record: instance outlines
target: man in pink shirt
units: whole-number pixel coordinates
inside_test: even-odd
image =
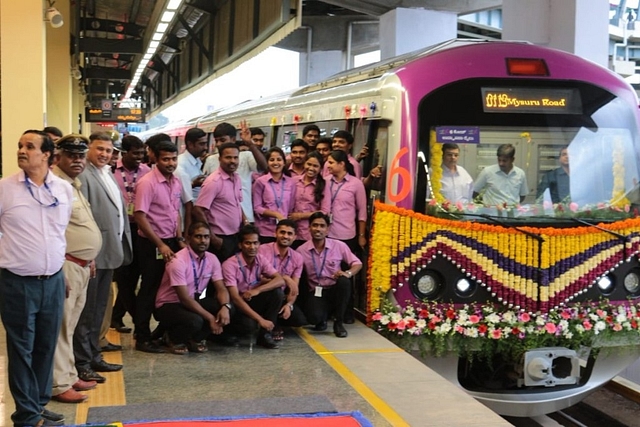
[[[291,162],[288,169],[292,178],[303,175],[305,171],[305,162],[306,156],[309,150],[309,146],[304,140],[300,139],[296,139],[291,143],[290,150],[290,158]]]
[[[309,322],[315,325],[315,330],[322,331],[327,328],[327,319],[330,312],[335,316],[333,328],[336,337],[347,337],[347,332],[343,325],[343,318],[351,293],[351,278],[361,270],[363,263],[351,252],[346,244],[340,241],[327,238],[329,227],[329,218],[321,212],[315,212],[309,219],[312,240],[305,243],[296,250],[303,256],[310,294],[306,306],[305,314]],[[343,263],[350,267],[346,270],[341,269]]]
[[[234,327],[242,332],[252,332],[255,328],[255,323],[259,325],[257,344],[266,348],[273,349],[280,347],[273,339],[271,332],[274,328],[284,295],[281,288],[285,283],[282,277],[273,266],[270,260],[258,255],[259,242],[258,229],[251,225],[245,225],[239,232],[239,244],[241,251],[228,259],[222,264],[223,276],[232,301],[239,314],[232,319]],[[262,278],[266,278],[266,282],[262,283]]]
[[[53,164],[54,144],[46,133],[35,130],[28,130],[20,137],[17,147],[18,166],[22,171],[0,180],[0,230],[2,234],[0,241],[0,313],[6,334],[6,347],[8,362],[8,384],[17,410],[10,416],[15,426],[64,425],[64,416],[50,411],[44,408],[51,398],[53,359],[63,314],[65,295],[65,283],[62,271],[66,248],[65,231],[71,217],[73,196],[71,185],[49,171],[49,167]]]
[[[236,252],[238,246],[237,233],[242,225],[246,220],[241,206],[242,198],[242,186],[240,177],[235,173],[238,166],[239,150],[235,143],[224,143],[218,148],[220,167],[208,176],[202,184],[202,188],[194,206],[193,215],[195,220],[206,223],[210,226],[213,233],[211,237],[211,251],[218,256],[219,261],[223,262]]]
[[[175,258],[167,265],[155,302],[155,316],[168,336],[171,352],[175,354],[185,354],[189,351],[200,353],[206,351],[206,338],[211,334],[220,335],[223,331],[223,327],[229,324],[232,310],[227,289],[224,285],[221,265],[215,256],[207,251],[210,241],[210,230],[206,223],[193,222],[188,230],[187,247],[177,252]],[[206,298],[208,291],[215,292],[215,297],[211,296]]]
[[[354,141],[354,136],[349,132],[344,130],[340,130],[335,132],[332,138],[332,150],[337,150],[345,152],[347,155],[349,163],[353,166],[354,174],[358,179],[362,179],[362,168],[360,164],[351,154]],[[330,174],[327,168],[327,163],[325,163],[325,167],[323,171],[324,178]]]
[[[138,228],[134,218],[135,189],[140,180],[151,170],[147,165],[143,163],[145,151],[144,143],[134,135],[127,135],[122,138],[122,156],[117,162],[114,176],[120,190],[126,201],[128,222],[131,232],[133,248],[137,248]],[[117,283],[118,292],[115,304],[112,312],[111,327],[122,333],[131,333],[131,328],[124,326],[123,319],[125,313],[129,312],[132,318],[135,318],[135,306],[136,290],[140,276],[140,266],[135,252],[131,264],[118,268],[114,273],[114,279]]]
[[[177,251],[185,246],[182,234],[180,215],[181,191],[182,186],[179,179],[173,175],[177,165],[177,146],[167,141],[161,141],[153,147],[156,160],[156,167],[141,179],[136,189],[134,217],[139,228],[139,235],[137,253],[141,268],[142,278],[140,288],[136,298],[136,314],[135,318],[136,350],[154,353],[164,352],[151,340],[150,321],[155,304],[156,294],[164,272],[165,264],[173,259]]]
[[[278,222],[275,233],[277,241],[260,245],[258,254],[267,260],[272,260],[272,265],[281,275],[285,283],[283,290],[285,295],[282,304],[277,322],[278,326],[305,326],[307,322],[301,309],[296,303],[299,293],[299,283],[303,268],[303,261],[302,256],[291,248],[296,236],[296,222],[287,218]],[[283,330],[276,326],[272,335],[275,340],[281,339]]]

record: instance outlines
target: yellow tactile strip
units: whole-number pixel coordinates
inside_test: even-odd
[[[88,411],[90,407],[114,406],[122,405],[126,405],[124,378],[123,370],[109,373],[101,373],[107,380],[106,382],[97,386],[96,389],[85,392],[90,398],[85,402],[77,405],[75,424],[85,424],[87,419]],[[110,363],[123,364],[122,352],[113,352],[103,353],[104,360]],[[116,344],[120,344],[120,334],[114,330],[110,330],[107,336],[109,342]]]
[[[300,337],[328,364],[382,416],[394,427],[409,427],[408,423],[383,400],[376,394],[335,356],[336,354],[386,352],[392,352],[403,351],[399,349],[392,349],[340,351],[330,351],[303,328],[294,328]]]

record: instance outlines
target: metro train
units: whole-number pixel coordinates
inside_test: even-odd
[[[356,293],[356,307],[384,334],[404,343],[427,339],[437,326],[446,338],[444,355],[423,355],[423,361],[501,415],[531,416],[552,412],[575,404],[640,357],[636,304],[640,294],[640,222],[638,218],[640,166],[639,108],[636,93],[622,78],[607,69],[572,54],[523,42],[468,40],[459,39],[338,74],[326,80],[278,96],[250,101],[159,130],[182,142],[187,129],[196,125],[211,134],[217,123],[247,121],[250,126],[264,129],[268,143],[286,148],[307,123],[316,123],[325,136],[343,128],[355,135],[354,154],[366,146],[369,154],[362,162],[364,176],[379,165],[385,173],[368,188],[371,213],[367,279]],[[442,193],[443,143],[458,143],[459,162],[475,180],[483,169],[496,163],[496,149],[507,142],[515,146],[515,165],[524,170],[529,190],[521,203],[483,203],[482,197],[463,202],[446,200]],[[567,147],[570,165],[570,195],[555,203],[538,186],[545,173],[558,167],[558,152]],[[496,354],[488,358],[473,358],[473,350],[455,351],[460,338],[466,343],[494,341]],[[539,337],[542,348],[525,348],[515,356],[501,352],[505,344],[527,336]],[[489,331],[473,330],[474,314],[484,314]],[[449,306],[450,322],[429,311]]]

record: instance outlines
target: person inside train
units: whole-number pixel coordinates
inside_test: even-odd
[[[155,301],[154,317],[159,321],[165,333],[164,344],[168,346],[170,353],[182,355],[189,352],[200,353],[207,351],[206,339],[210,334],[219,335],[230,322],[232,311],[229,294],[224,284],[221,265],[216,256],[208,252],[211,234],[208,224],[201,222],[192,222],[187,234],[187,246],[176,253],[174,259],[167,264]],[[206,295],[215,292],[215,295]]]
[[[308,321],[315,326],[313,330],[320,331],[326,330],[328,317],[332,312],[334,317],[333,331],[336,336],[342,338],[347,337],[348,333],[344,326],[344,313],[350,310],[349,302],[351,299],[352,289],[351,278],[358,274],[362,267],[362,263],[351,251],[345,243],[327,237],[330,231],[330,218],[322,212],[315,212],[309,219],[312,238],[297,249],[302,256],[306,273],[309,294],[305,307],[305,314]]]
[[[458,144],[452,143],[444,143],[442,147],[443,156],[441,186],[441,194],[447,200],[453,203],[459,202],[466,203],[472,201],[473,185],[473,180],[469,173],[461,166],[458,163],[460,152]]]
[[[313,150],[315,148],[316,144],[320,137],[320,129],[317,125],[313,124],[309,124],[304,127],[302,133],[302,139],[309,145],[309,150]]]
[[[546,190],[548,190],[552,203],[570,203],[570,173],[568,147],[565,146],[560,150],[558,159],[560,166],[555,169],[547,171],[543,176],[538,186],[536,199],[542,198]]]
[[[352,165],[353,169],[352,175],[356,176],[358,179],[362,178],[362,168],[360,164],[351,154],[352,146],[353,148],[354,138],[350,132],[344,130],[340,130],[335,132],[332,139],[332,150],[343,151],[347,156],[348,162]],[[324,166],[323,176],[327,177],[330,173],[327,168],[329,163],[327,159]]]
[[[192,190],[193,200],[197,199],[202,183],[206,176],[201,172],[202,165],[201,157],[207,149],[207,135],[205,131],[199,128],[190,128],[185,135],[185,151],[178,156],[178,170],[188,177],[190,186]]]
[[[295,183],[285,169],[285,155],[279,147],[271,147],[267,153],[268,173],[258,178],[253,184],[252,195],[253,208],[255,219],[255,224],[259,231],[261,243],[274,242],[275,230],[277,222],[284,219],[293,211],[295,198]]]
[[[232,317],[232,329],[242,334],[252,333],[258,325],[257,344],[268,349],[274,349],[279,348],[279,344],[273,339],[271,333],[275,326],[284,296],[282,287],[285,283],[282,277],[273,266],[272,260],[264,257],[258,253],[260,244],[258,231],[256,227],[250,224],[242,227],[238,234],[240,252],[226,260],[222,265],[224,283],[228,290],[232,301],[236,309],[236,315]],[[267,278],[266,282],[261,280]]]
[[[58,128],[54,126],[48,126],[43,129],[44,134],[45,133],[46,133],[54,144],[61,138],[63,137],[63,135],[62,131]]]
[[[482,203],[488,206],[507,205],[516,205],[523,202],[529,191],[525,173],[522,169],[514,165],[516,148],[511,144],[501,144],[497,151],[497,157],[498,163],[487,167],[482,170],[475,181],[474,187],[473,198],[476,199],[481,196]]]
[[[290,149],[290,163],[288,167],[289,172],[292,177],[301,176],[305,173],[305,160],[306,156],[309,151],[309,146],[304,140],[300,139],[296,139],[291,142]]]
[[[253,223],[254,219],[252,199],[252,175],[257,172],[262,172],[267,170],[267,165],[265,157],[260,150],[251,140],[251,133],[244,120],[241,124],[240,136],[249,149],[248,151],[244,151],[240,150],[237,167],[235,171],[241,179],[242,189],[242,197],[241,201],[243,213],[249,222]],[[236,144],[237,136],[237,130],[232,124],[222,122],[216,126],[213,133],[217,149],[223,144],[229,142]],[[217,170],[220,164],[218,152],[208,157],[203,167],[203,171],[206,175],[210,175],[213,171]]]
[[[242,182],[240,177],[236,172],[239,165],[239,151],[237,145],[231,141],[218,146],[218,154],[220,167],[213,171],[204,181],[198,198],[195,203],[193,214],[193,220],[206,223],[210,226],[213,233],[210,240],[210,249],[218,258],[222,262],[234,254],[238,245],[237,234],[242,224],[248,222],[244,214],[241,203],[243,199]]]
[[[321,137],[316,144],[315,151],[316,151],[322,155],[323,159],[323,164],[327,159],[329,155],[332,150],[332,139],[329,137]]]
[[[302,256],[291,248],[296,236],[296,222],[289,219],[283,219],[277,223],[275,234],[276,240],[270,243],[260,245],[257,253],[267,260],[273,260],[273,266],[281,275],[285,283],[282,288],[284,295],[276,324],[271,334],[275,341],[281,341],[284,336],[283,326],[292,327],[305,326],[307,322],[300,305],[296,304],[299,294],[299,283],[303,268]]]
[[[329,214],[330,210],[330,199],[325,196],[325,190],[326,182],[320,173],[322,169],[324,161],[323,156],[316,151],[312,151],[306,156],[305,165],[305,172],[302,176],[295,178],[296,191],[296,195],[293,212],[289,214],[289,218],[297,222],[297,236],[296,240],[293,244],[293,248],[297,248],[305,242],[311,239],[308,220],[313,213],[319,211]]]

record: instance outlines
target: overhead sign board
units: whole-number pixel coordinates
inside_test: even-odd
[[[130,108],[117,108],[110,110],[105,110],[98,108],[86,108],[85,110],[86,122],[102,122],[107,121],[111,122],[134,123],[145,123],[145,116],[142,109]]]

